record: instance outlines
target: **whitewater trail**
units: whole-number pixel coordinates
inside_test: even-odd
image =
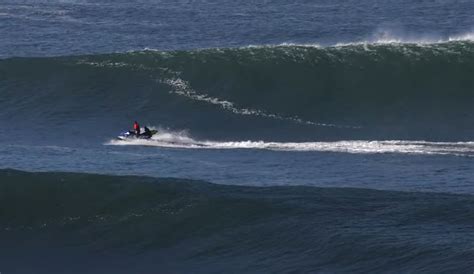
[[[198,140],[191,137],[186,131],[176,132],[168,131],[160,129],[158,134],[147,140],[142,139],[122,140],[110,140],[104,144],[108,145],[127,146],[131,145],[140,146],[148,146],[170,148],[193,149],[256,149],[278,151],[296,151],[335,152],[357,154],[374,154],[387,153],[429,155],[448,155],[455,156],[474,157],[474,142],[440,142],[420,141],[398,140],[353,140],[322,142],[288,142],[254,141],[250,140],[240,141],[226,141]]]

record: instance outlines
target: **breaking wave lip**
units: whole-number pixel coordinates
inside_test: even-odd
[[[389,31],[383,31],[380,33],[375,35],[371,38],[360,40],[342,42],[344,41],[327,44],[319,42],[291,42],[291,41],[272,44],[251,44],[244,46],[238,46],[234,49],[242,49],[282,47],[292,47],[315,48],[323,49],[326,48],[351,46],[360,45],[370,45],[409,44],[413,44],[423,46],[442,44],[454,42],[474,42],[474,31],[452,35],[445,37],[419,37],[399,35],[394,34]],[[146,47],[138,50],[131,50],[128,52],[138,52],[142,51],[161,52],[164,50],[150,47]],[[193,49],[193,51],[208,50],[231,49],[234,47],[224,47],[222,48],[203,48]]]
[[[330,46],[341,47],[355,45],[366,45],[370,44],[374,45],[397,44],[414,44],[422,46],[426,46],[433,45],[449,43],[454,42],[474,42],[474,32],[469,32],[461,34],[448,36],[449,37],[418,37],[411,35],[406,36],[402,35],[398,35],[394,34],[389,31],[382,31],[377,33],[371,38],[365,40],[350,42],[339,42]]]
[[[474,157],[474,141],[468,142],[442,142],[420,141],[398,140],[352,140],[321,142],[275,142],[244,140],[246,141],[225,141],[197,140],[189,136],[187,131],[176,132],[159,129],[159,132],[150,139],[114,140],[110,140],[104,144],[109,145],[126,146],[130,145],[188,149],[256,149],[278,151],[312,152],[335,152],[355,154],[375,154],[390,153],[403,154],[426,155],[448,155],[455,156]]]
[[[453,42],[474,42],[474,32],[469,32],[452,35],[445,37],[428,36],[410,35],[402,35],[394,33],[388,30],[383,30],[378,32],[377,32],[370,38],[363,40],[358,41],[340,42],[328,45],[328,47],[336,47],[356,45],[366,45],[370,44],[374,45],[395,44],[405,44],[428,45],[432,45],[448,43]],[[301,46],[322,47],[320,44],[314,43],[316,44],[301,44]],[[294,46],[297,44],[287,43],[283,43],[282,46],[288,45],[290,46]]]

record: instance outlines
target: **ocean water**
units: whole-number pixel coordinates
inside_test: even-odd
[[[448,273],[471,273],[474,269],[474,22],[472,1],[249,1],[165,1],[7,0],[0,3],[0,239],[0,273]],[[134,120],[159,132],[148,140],[119,140],[115,137],[130,129]]]

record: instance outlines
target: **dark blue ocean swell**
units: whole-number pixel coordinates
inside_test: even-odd
[[[321,139],[414,139],[468,141],[474,137],[472,106],[474,102],[472,72],[474,68],[474,45],[470,42],[450,42],[435,44],[359,44],[325,48],[302,46],[257,47],[164,52],[146,51],[115,54],[42,58],[13,58],[0,61],[1,123],[7,125],[13,122],[26,130],[35,129],[37,136],[55,139],[56,135],[47,130],[51,125],[63,131],[62,136],[71,137],[81,135],[82,139],[101,139],[129,126],[130,121],[136,119],[150,125],[189,130],[195,135],[208,138],[236,139],[241,138],[308,140]]]
[[[178,179],[110,176],[72,173],[30,173],[3,169],[0,173],[0,252],[3,271],[46,273],[101,273],[105,272],[124,273],[186,272],[217,273],[222,271],[255,273],[272,271],[277,272],[431,272],[438,273],[471,271],[472,265],[469,259],[472,255],[474,201],[471,195],[459,195],[398,192],[343,188],[282,187],[254,187],[220,186],[203,182]]]

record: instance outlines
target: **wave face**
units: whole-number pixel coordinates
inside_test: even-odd
[[[237,272],[343,272],[465,272],[473,268],[467,257],[472,256],[474,201],[472,196],[460,195],[397,192],[342,188],[268,187],[264,188],[214,185],[209,183],[179,179],[110,176],[72,173],[30,173],[11,170],[0,170],[0,230],[2,265],[4,271],[47,273],[132,273],[179,272],[217,273],[231,269]]]
[[[231,139],[244,137],[249,138],[300,139],[419,139],[469,141],[474,137],[474,114],[471,109],[474,104],[474,43],[466,40],[430,44],[351,44],[333,47],[302,46],[292,45],[163,52],[152,50],[114,54],[41,58],[13,58],[0,61],[1,123],[14,123],[27,128],[43,129],[53,125],[72,135],[82,127],[102,128],[95,131],[81,134],[104,138],[119,129],[128,128],[130,121],[136,119],[148,124],[179,129],[189,129],[193,134]]]

